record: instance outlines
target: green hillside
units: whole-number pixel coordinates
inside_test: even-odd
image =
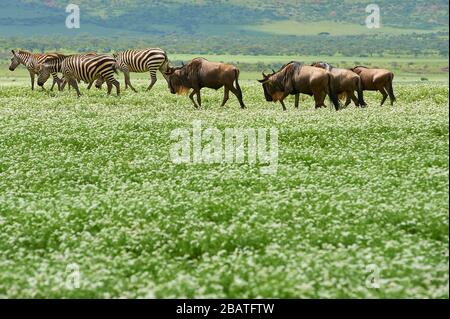
[[[11,48],[21,48],[37,52],[48,51],[78,52],[85,51],[111,52],[122,49],[155,46],[162,47],[172,54],[275,56],[315,56],[334,57],[339,61],[341,57],[371,58],[402,57],[437,57],[446,59],[448,55],[448,25],[449,5],[448,0],[426,0],[377,1],[381,11],[381,29],[370,29],[365,26],[366,6],[374,1],[368,0],[325,1],[321,0],[252,0],[243,2],[238,0],[199,0],[187,1],[175,0],[163,1],[125,0],[121,1],[75,0],[70,2],[80,5],[81,29],[69,29],[65,27],[67,0],[17,0],[3,3],[0,13],[0,63],[8,59]],[[445,68],[448,64],[439,64],[438,70]],[[420,73],[430,74],[426,69]]]
[[[240,30],[248,30],[248,26],[254,26],[253,30],[264,33],[286,27],[286,22],[302,28],[297,23],[315,23],[314,32],[326,32],[330,22],[338,24],[339,34],[354,34],[353,27],[362,26],[368,14],[365,11],[366,6],[373,2],[368,0],[345,1],[333,0],[329,1],[293,0],[282,1],[264,0],[239,1],[235,0],[193,1],[185,1],[175,0],[167,1],[155,0],[151,1],[137,0],[114,1],[86,0],[71,1],[80,6],[82,21],[87,26],[94,25],[142,33],[150,31],[161,33],[179,32],[194,33],[209,33],[210,28],[203,28],[210,25],[233,26],[238,25]],[[404,0],[395,2],[383,0],[377,1],[381,11],[382,23],[388,32],[398,32],[411,30],[448,30],[448,0],[416,1]],[[51,32],[62,33],[67,0],[20,0],[3,4],[0,19],[1,30],[4,34],[4,26],[60,25]],[[358,34],[371,32],[368,28],[359,29]],[[327,22],[322,30],[318,22]],[[344,22],[343,29],[339,27]],[[274,30],[269,27],[273,25]]]

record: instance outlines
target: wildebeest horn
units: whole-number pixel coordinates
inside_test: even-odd
[[[272,71],[275,75],[276,71],[273,69],[272,70]]]
[[[262,71],[262,76],[265,78],[269,77],[263,72]]]

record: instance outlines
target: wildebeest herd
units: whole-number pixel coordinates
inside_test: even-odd
[[[114,85],[117,95],[120,95],[120,84],[114,77],[120,70],[125,75],[125,90],[129,87],[136,92],[130,81],[130,72],[149,72],[151,81],[147,90],[151,90],[157,80],[156,73],[158,69],[167,81],[171,94],[188,94],[196,108],[201,107],[201,88],[211,88],[217,90],[224,87],[223,107],[228,100],[230,91],[236,96],[242,109],[245,108],[242,91],[239,82],[240,69],[230,64],[211,62],[203,58],[195,58],[187,64],[177,67],[171,66],[165,51],[156,47],[140,50],[129,50],[109,55],[92,52],[80,54],[66,55],[58,53],[36,54],[21,50],[16,51],[12,50],[11,64],[9,68],[12,72],[21,64],[27,67],[30,74],[32,90],[34,90],[35,76],[38,76],[37,84],[43,88],[45,83],[52,75],[53,81],[51,91],[57,85],[60,92],[67,85],[74,88],[79,96],[81,95],[78,84],[81,80],[88,84],[88,90],[94,83],[98,89],[106,82],[109,95]],[[336,68],[325,62],[319,62],[308,65],[297,62],[289,62],[270,74],[262,73],[263,79],[259,81],[262,85],[266,101],[279,102],[286,111],[284,100],[289,95],[295,95],[295,107],[299,108],[300,94],[306,94],[314,97],[316,108],[326,107],[325,102],[327,94],[337,111],[340,107],[340,99],[345,99],[345,107],[353,101],[356,106],[363,107],[367,106],[363,95],[363,91],[379,91],[383,97],[381,102],[383,106],[388,96],[392,106],[396,99],[394,94],[392,83],[395,75],[387,70],[358,66],[348,69]],[[61,73],[62,77],[57,76]]]

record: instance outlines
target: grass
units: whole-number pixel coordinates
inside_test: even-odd
[[[2,81],[0,92],[0,297],[77,297],[137,297],[257,297],[448,298],[448,84],[395,84],[398,102],[395,107],[380,107],[378,94],[365,94],[370,107],[364,109],[348,108],[337,113],[331,109],[314,110],[311,98],[303,97],[300,110],[294,110],[290,99],[288,112],[282,113],[280,105],[265,103],[259,84],[241,81],[248,110],[241,111],[234,96],[225,108],[220,108],[221,91],[203,90],[204,109],[195,112],[187,97],[171,95],[161,80],[151,93],[142,92],[147,83],[142,80],[134,80],[141,93],[124,92],[121,98],[107,97],[104,92],[93,90],[76,99],[73,91],[60,94],[30,90],[26,77],[12,85]],[[279,128],[279,165],[277,175],[261,175],[257,166],[245,164],[211,165],[176,165],[169,160],[170,132],[177,128],[191,128],[195,119],[200,119],[205,127]],[[81,283],[78,289],[67,288],[68,266],[73,264],[79,267]],[[376,265],[380,271],[380,289],[366,287],[369,265]]]

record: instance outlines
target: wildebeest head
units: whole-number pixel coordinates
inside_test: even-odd
[[[262,84],[263,88],[264,94],[266,101],[271,102],[273,101],[273,97],[272,94],[276,91],[274,87],[275,79],[274,81],[273,77],[275,74],[274,70],[273,73],[269,75],[266,75],[263,71],[262,73],[263,79],[257,81],[260,82]]]
[[[165,73],[170,91],[173,94],[181,94],[189,92],[189,88],[186,84],[187,80],[187,76],[186,67],[184,64],[180,67],[168,67],[167,71]]]
[[[17,67],[18,66],[21,64],[21,60],[19,56],[18,56],[14,50],[11,50],[11,52],[13,55],[11,58],[11,65],[10,63],[9,69],[10,71],[14,71]]]
[[[262,84],[266,101],[271,102],[276,102],[283,99],[287,94],[291,93],[289,88],[286,87],[287,80],[293,76],[292,71],[296,70],[297,66],[291,62],[285,65],[277,72],[272,69],[272,74],[266,75],[263,71],[263,79],[258,81]]]

